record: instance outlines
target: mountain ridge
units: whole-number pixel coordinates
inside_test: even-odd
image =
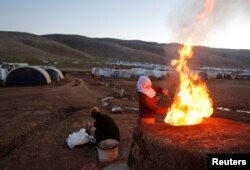
[[[16,32],[0,31],[0,62],[6,61],[9,62],[28,62],[31,64],[43,64],[44,61],[63,63],[63,66],[71,65],[75,62],[82,63],[82,64],[95,61],[104,63],[106,62],[121,61],[163,64],[170,65],[172,59],[178,58],[178,51],[182,45],[177,43],[164,43],[150,42],[139,40],[122,40],[114,38],[92,38],[80,35],[66,34],[56,34],[38,35],[22,32]],[[205,66],[222,67],[228,67],[249,68],[250,64],[250,50],[240,49],[235,49],[213,48],[202,46],[193,46],[193,57],[189,62],[190,66],[199,67]]]

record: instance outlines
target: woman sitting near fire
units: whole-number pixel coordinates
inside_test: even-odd
[[[138,123],[155,123],[155,114],[166,114],[168,109],[168,107],[160,107],[158,106],[156,94],[159,93],[161,93],[165,95],[168,95],[168,90],[156,87],[153,87],[150,79],[146,76],[140,76],[138,81],[137,84],[137,89],[136,91],[138,96],[139,110],[139,116]]]

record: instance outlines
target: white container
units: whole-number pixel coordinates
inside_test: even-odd
[[[107,139],[102,141],[98,144],[97,148],[98,152],[98,157],[101,162],[107,162],[112,161],[117,159],[118,155],[119,142],[113,139]]]

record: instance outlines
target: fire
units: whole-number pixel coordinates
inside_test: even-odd
[[[212,100],[209,96],[207,87],[205,83],[199,79],[198,74],[192,74],[189,69],[187,65],[187,60],[192,58],[193,53],[191,44],[189,39],[185,44],[179,51],[179,60],[172,60],[171,64],[175,66],[178,73],[180,77],[180,86],[177,94],[174,99],[173,103],[170,108],[164,121],[171,124],[176,126],[181,125],[188,125],[197,124],[201,123],[204,117],[209,117],[213,114]]]
[[[207,25],[208,18],[209,18],[208,16],[212,13],[214,6],[215,3],[214,0],[206,0],[204,4],[204,6],[202,12],[198,15],[196,19],[197,19],[198,24],[205,26]]]

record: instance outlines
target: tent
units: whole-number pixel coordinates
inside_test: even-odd
[[[205,81],[203,80],[208,80],[208,76],[206,72],[199,72],[198,75],[201,81],[202,80]]]
[[[58,69],[54,67],[44,67],[45,71],[46,70],[50,77],[52,81],[58,81],[64,78],[64,77],[61,71]]]
[[[18,67],[10,71],[7,76],[5,81],[5,85],[8,86],[29,85],[46,85],[50,83],[51,83],[51,79],[48,73],[43,69],[39,67],[35,66],[25,66],[23,67]]]
[[[1,81],[5,80],[7,71],[4,67],[3,69],[0,65],[0,80],[3,80]]]

